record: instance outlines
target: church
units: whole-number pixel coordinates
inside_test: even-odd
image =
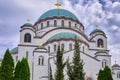
[[[33,26],[30,22],[26,23],[20,27],[20,42],[17,47],[11,50],[12,55],[14,59],[14,62],[17,63],[17,61],[22,59],[24,56],[28,60],[30,68],[30,80],[49,80],[49,75],[50,67],[51,65],[53,73],[54,74],[56,65],[55,67],[56,54],[58,46],[59,44],[64,50],[63,57],[65,62],[69,57],[70,62],[72,60],[74,52],[74,39],[75,35],[79,40],[80,50],[81,51],[80,56],[84,63],[84,72],[86,73],[85,76],[85,80],[97,80],[97,77],[100,69],[102,69],[106,66],[108,66],[111,68],[114,80],[120,80],[120,66],[117,64],[111,65],[111,56],[107,47],[107,37],[104,31],[101,30],[97,28],[90,33],[88,37],[84,32],[85,27],[73,13],[67,10],[58,8],[56,9],[52,9],[47,11],[39,17],[37,21],[36,21]],[[65,80],[67,80],[66,70],[64,70]],[[59,1],[58,3],[57,1],[56,6],[59,7],[60,5]]]

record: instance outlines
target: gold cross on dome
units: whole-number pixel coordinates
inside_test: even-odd
[[[27,22],[30,23],[30,19],[27,19]]]
[[[57,1],[57,3],[55,5],[58,9],[61,5],[59,1]]]
[[[96,25],[96,29],[98,29],[98,25]]]

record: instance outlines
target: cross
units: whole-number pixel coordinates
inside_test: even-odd
[[[98,25],[96,25],[96,29],[98,29]]]
[[[55,5],[58,9],[61,5],[59,1],[57,1],[57,3]]]

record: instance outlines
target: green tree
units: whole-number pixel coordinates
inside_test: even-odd
[[[9,49],[7,49],[5,53],[4,57],[1,64],[1,80],[13,80],[13,75],[14,67],[14,63],[11,53],[10,54]]]
[[[65,66],[66,63],[63,63],[63,48],[61,51],[60,46],[58,46],[58,49],[56,57],[56,64],[55,62],[56,66],[55,79],[56,80],[64,80],[64,75],[63,70]]]
[[[15,69],[14,76],[14,80],[30,80],[30,72],[28,62],[26,58],[21,59],[23,60],[17,62]]]
[[[104,80],[113,80],[112,75],[111,69],[107,66],[104,68]]]
[[[21,67],[20,71],[21,69],[20,73],[22,80],[30,80],[30,73],[29,66],[28,62],[26,58],[23,58],[21,61]]]
[[[85,76],[84,78],[85,74],[83,68],[83,62],[80,57],[80,52],[79,41],[75,36],[75,41],[74,50],[74,54],[73,58],[72,63],[67,63],[67,69],[68,79],[71,80],[85,80]]]
[[[21,66],[22,66],[20,61],[18,61],[15,68],[14,76],[14,80],[22,80],[21,77],[20,72],[21,74]]]
[[[0,67],[0,80],[1,80],[1,65]]]
[[[104,76],[103,78],[104,74],[103,70],[99,70],[99,74],[98,75],[97,80],[104,80]]]
[[[102,70],[100,70],[98,75],[97,80],[113,80],[112,75],[111,69],[107,66]]]
[[[51,66],[50,67],[50,76],[49,74],[50,80],[55,80],[53,78]]]

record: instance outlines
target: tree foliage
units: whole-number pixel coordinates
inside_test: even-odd
[[[13,75],[14,67],[14,63],[11,53],[10,54],[9,49],[7,49],[5,53],[4,57],[1,64],[1,71],[0,69],[1,73],[1,80],[13,80]]]
[[[83,62],[80,57],[80,52],[79,41],[75,36],[75,42],[74,49],[75,49],[73,58],[72,63],[69,63],[67,60],[67,69],[68,79],[71,80],[85,80],[85,76],[84,78],[85,74],[83,68]]]
[[[18,61],[15,68],[14,76],[14,80],[21,80],[21,74],[20,76],[21,70],[21,66],[22,66],[20,61]]]
[[[104,69],[104,77],[105,79],[103,80],[113,80],[112,75],[112,73],[109,67],[107,65]]]
[[[105,70],[100,70],[97,78],[99,80],[113,80],[112,75],[112,73],[109,67],[107,66],[103,69]]]
[[[61,51],[60,46],[58,46],[58,49],[56,57],[56,64],[55,62],[56,66],[55,79],[56,80],[64,80],[64,75],[63,70],[65,66],[66,63],[63,63],[63,48]]]
[[[23,60],[17,62],[17,64],[15,68],[14,76],[14,80],[30,80],[30,72],[28,63],[26,58],[21,59]]]

